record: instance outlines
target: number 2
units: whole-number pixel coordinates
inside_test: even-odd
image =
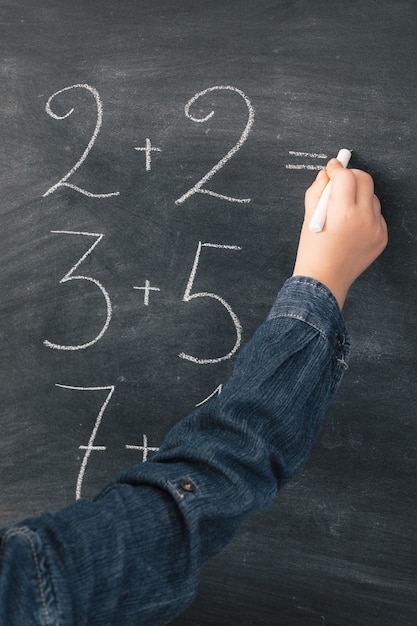
[[[249,198],[237,198],[228,196],[214,192],[203,187],[240,149],[247,139],[253,124],[255,115],[253,107],[248,97],[240,89],[228,85],[224,86],[215,86],[204,90],[198,93],[189,100],[185,107],[185,115],[194,122],[200,123],[207,122],[214,114],[214,110],[202,118],[198,118],[191,115],[190,110],[191,106],[201,97],[210,92],[218,90],[228,90],[239,94],[246,104],[248,111],[248,119],[245,128],[238,141],[220,161],[202,178],[187,192],[174,202],[177,204],[181,204],[190,197],[197,193],[206,194],[231,202],[244,203],[248,203],[252,200]]]
[[[89,142],[81,157],[67,174],[63,177],[54,185],[43,194],[44,198],[54,192],[60,187],[65,186],[70,188],[86,196],[94,198],[105,198],[114,196],[118,196],[120,192],[115,192],[100,194],[90,192],[71,183],[67,182],[72,175],[84,162],[92,148],[98,136],[102,123],[103,109],[100,97],[98,91],[87,84],[76,84],[55,92],[48,100],[45,108],[47,113],[53,118],[57,120],[62,120],[68,117],[73,113],[74,109],[70,109],[65,115],[60,116],[53,112],[51,108],[51,102],[57,95],[76,88],[81,88],[86,90],[92,94],[95,100],[97,109],[97,119],[95,129]]]

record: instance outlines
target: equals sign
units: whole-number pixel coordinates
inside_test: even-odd
[[[295,164],[289,163],[285,165],[286,169],[299,170],[320,170],[325,169],[325,165],[323,165],[312,163],[299,163]],[[319,159],[326,160],[328,159],[327,155],[318,153],[313,153],[293,151],[289,151],[289,155],[300,158],[315,159]]]

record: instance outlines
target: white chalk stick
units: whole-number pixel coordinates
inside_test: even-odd
[[[322,193],[316,208],[312,216],[309,226],[310,231],[318,233],[322,231],[327,215],[327,207],[331,191],[331,181],[329,181]],[[351,157],[351,152],[347,149],[341,149],[338,153],[336,158],[342,163],[343,167],[347,167]]]

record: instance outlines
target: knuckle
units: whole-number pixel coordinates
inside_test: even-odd
[[[369,173],[362,171],[364,170],[357,170],[357,176],[360,182],[365,185],[372,186],[373,188],[374,182],[372,177]]]

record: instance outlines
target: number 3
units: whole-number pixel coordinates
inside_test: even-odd
[[[82,263],[99,243],[104,235],[99,233],[80,232],[72,231],[51,231],[52,233],[59,234],[81,235],[97,238],[87,251],[62,279],[60,280],[60,284],[65,283],[70,281],[81,280],[90,282],[96,285],[103,295],[106,305],[106,320],[101,330],[94,339],[83,344],[75,345],[63,345],[54,343],[47,340],[43,342],[45,346],[53,349],[70,351],[81,350],[89,347],[99,341],[106,331],[110,323],[112,315],[112,307],[109,295],[104,287],[98,280],[88,276],[80,275],[73,275],[73,273]]]

